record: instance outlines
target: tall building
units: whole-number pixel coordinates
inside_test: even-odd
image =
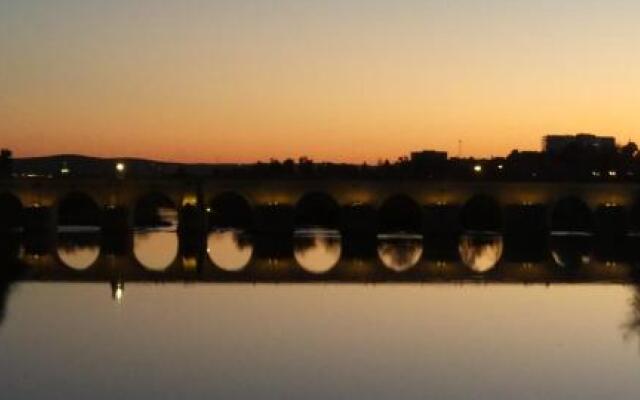
[[[448,155],[447,152],[427,150],[423,151],[412,152],[411,155],[410,160],[416,171],[418,171],[423,174],[432,175],[441,173],[446,170],[447,166]]]
[[[598,136],[591,134],[578,134],[574,135],[548,135],[543,138],[543,151],[552,154],[560,154],[569,146],[574,147],[580,150],[588,150],[603,153],[611,152],[616,150],[616,142],[614,137],[606,136]]]
[[[424,151],[411,152],[410,158],[412,163],[420,165],[431,166],[435,165],[439,166],[447,163],[448,156],[447,152],[442,151],[424,150]]]

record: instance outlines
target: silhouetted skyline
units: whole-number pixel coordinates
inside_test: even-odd
[[[361,163],[318,162],[306,156],[281,160],[273,158],[266,162],[239,164],[199,163],[195,164],[162,162],[140,159],[116,158],[97,158],[74,155],[62,155],[34,158],[12,159],[10,150],[4,150],[0,169],[5,176],[24,177],[141,177],[161,177],[184,178],[190,177],[245,178],[312,178],[316,179],[335,178],[399,179],[410,178],[441,180],[486,180],[553,181],[557,180],[596,181],[637,181],[640,177],[640,154],[635,142],[617,143],[614,137],[582,133],[573,135],[547,135],[542,138],[542,149],[523,151],[515,149],[504,156],[487,158],[457,157],[440,150],[417,150],[393,160],[382,159],[373,164]]]

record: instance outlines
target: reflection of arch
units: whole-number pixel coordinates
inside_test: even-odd
[[[176,233],[163,231],[145,231],[134,233],[133,239],[134,243],[133,250],[134,256],[138,263],[146,269],[153,271],[163,271],[170,267],[176,259],[178,254],[178,238]]]
[[[253,244],[249,237],[241,231],[227,229],[223,230],[216,230],[210,233],[207,240],[207,252],[212,263],[219,268],[226,271],[233,272],[240,271],[246,267],[251,260],[253,253]]]
[[[21,227],[23,222],[22,219],[23,207],[18,197],[8,192],[0,193],[0,231],[15,229]]]
[[[420,261],[423,251],[423,240],[422,236],[416,235],[381,235],[378,242],[377,250],[379,258],[386,267],[395,272],[403,272],[412,268]]]
[[[422,209],[418,203],[408,196],[404,195],[394,195],[385,200],[378,212],[379,232],[422,232]]]
[[[339,232],[330,230],[309,230],[311,231],[297,232],[294,236],[293,240],[294,252],[294,257],[297,262],[305,271],[316,274],[320,274],[325,273],[332,269],[340,260],[342,248],[341,237]]]
[[[60,262],[64,265],[72,269],[79,270],[84,270],[89,268],[95,264],[100,254],[100,239],[99,235],[92,235],[85,233],[78,234],[74,233],[66,233],[58,235],[57,242],[57,255]]]
[[[499,203],[492,197],[485,195],[476,195],[467,202],[462,209],[460,219],[462,228],[467,231],[475,231],[496,232],[501,230],[502,226],[502,212]]]
[[[169,197],[159,192],[150,192],[140,197],[136,202],[134,212],[134,225],[140,227],[164,227],[175,226],[177,223],[177,206]]]
[[[551,216],[551,230],[554,232],[591,232],[593,227],[593,219],[592,212],[584,201],[576,197],[567,197],[560,200],[554,205]]]
[[[253,224],[253,210],[248,200],[240,194],[233,192],[224,192],[213,198],[209,205],[209,218],[210,226],[226,228],[232,227],[239,228],[250,228]]]
[[[300,199],[296,205],[295,214],[295,225],[298,227],[313,227],[338,228],[340,223],[340,207],[333,197],[323,192],[311,192],[306,194]]]
[[[503,251],[503,238],[499,235],[463,235],[460,240],[459,247],[459,252],[462,262],[475,272],[482,273],[486,272],[494,268],[496,264],[500,261]]]
[[[98,204],[87,194],[80,192],[72,192],[67,194],[59,200],[57,209],[58,215],[58,226],[72,226],[95,227],[100,226],[101,220],[101,210]]]

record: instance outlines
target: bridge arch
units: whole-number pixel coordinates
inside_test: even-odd
[[[478,194],[471,197],[464,205],[460,213],[460,224],[463,230],[468,231],[474,231],[497,232],[502,230],[503,226],[503,215],[501,207],[498,201],[494,198],[488,195],[482,194]]]
[[[59,227],[98,227],[101,225],[102,211],[99,205],[92,196],[84,192],[78,191],[73,191],[67,193],[58,199],[57,204],[57,219]]]
[[[178,205],[167,195],[158,191],[150,191],[138,197],[134,204],[133,214],[135,227],[175,227],[177,224],[177,215]]]
[[[22,226],[23,222],[22,218],[23,214],[23,205],[19,198],[11,192],[2,192],[0,195],[0,231],[7,230],[13,230]]]
[[[233,191],[228,191],[215,195],[209,202],[207,206],[207,211],[209,215],[209,224],[211,227],[230,228],[238,228],[247,229],[253,226],[254,222],[254,211],[248,199],[243,195]]]
[[[294,218],[295,227],[299,228],[318,227],[336,229],[340,228],[341,218],[341,211],[338,202],[330,195],[324,192],[316,191],[304,194],[297,203],[295,207]]]
[[[378,231],[382,233],[405,232],[422,233],[423,227],[423,211],[419,203],[410,196],[403,194],[396,194],[389,197],[383,201],[378,211]]]
[[[592,211],[584,200],[575,196],[568,196],[557,200],[551,208],[550,223],[551,231],[558,233],[562,232],[567,233],[576,233],[580,232],[585,233],[593,231],[594,220]]]

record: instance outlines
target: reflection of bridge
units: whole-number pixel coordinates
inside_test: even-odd
[[[638,230],[640,226],[640,208],[637,203],[640,185],[625,183],[530,183],[394,181],[336,180],[208,180],[199,181],[186,179],[143,180],[127,179],[99,180],[95,179],[16,179],[0,182],[0,206],[5,212],[23,207],[27,228],[34,230],[55,226],[57,212],[71,194],[80,194],[89,199],[108,216],[103,219],[103,229],[128,230],[133,224],[132,212],[144,196],[151,193],[163,196],[180,210],[180,224],[184,231],[205,230],[206,210],[221,217],[238,212],[223,199],[227,196],[237,203],[242,202],[252,214],[254,227],[263,231],[291,231],[294,225],[296,212],[304,205],[315,212],[335,206],[339,211],[339,225],[344,230],[375,230],[375,221],[387,220],[391,224],[419,219],[420,229],[457,231],[460,227],[476,230],[504,230],[536,227],[545,230],[550,227],[559,230]],[[380,216],[384,211],[389,217]]]
[[[516,283],[529,284],[584,283],[588,282],[638,284],[640,280],[640,254],[637,250],[640,238],[629,236],[619,243],[594,242],[590,236],[557,237],[524,243],[500,236],[481,237],[477,240],[467,235],[451,242],[451,237],[424,240],[411,237],[403,239],[371,239],[351,241],[346,238],[337,238],[328,248],[338,255],[336,262],[321,270],[311,269],[300,255],[318,248],[318,242],[272,235],[240,244],[253,248],[247,263],[231,270],[222,268],[211,255],[207,244],[198,236],[179,236],[172,232],[178,242],[178,249],[164,270],[150,270],[135,252],[132,235],[83,239],[74,244],[73,240],[63,243],[52,236],[27,237],[23,240],[10,236],[0,237],[0,325],[5,313],[6,305],[13,283],[19,281],[46,282],[109,282],[114,299],[120,301],[124,293],[126,282],[153,283],[260,283],[385,283],[389,282],[424,283]],[[61,250],[67,248],[72,254],[75,249],[95,249],[95,257],[80,270],[70,264],[69,254],[63,257]]]
[[[60,245],[51,240],[43,239],[14,242],[3,250],[4,258],[13,260],[23,279],[39,281],[89,281],[192,282],[443,282],[449,281],[546,283],[559,282],[635,282],[638,276],[637,268],[640,257],[635,250],[639,242],[635,237],[615,247],[594,247],[590,237],[558,237],[535,243],[516,243],[498,236],[477,240],[464,236],[456,241],[446,240],[435,242],[394,243],[383,240],[372,240],[352,242],[336,239],[338,258],[320,272],[307,265],[300,255],[310,251],[325,251],[316,244],[289,238],[260,238],[244,244],[252,249],[245,265],[229,270],[217,265],[209,253],[212,249],[200,240],[181,237],[177,252],[165,266],[159,270],[147,267],[140,254],[136,254],[132,238],[104,239],[100,242],[82,244],[79,248],[96,247],[95,259],[81,269],[74,269],[60,253]]]

